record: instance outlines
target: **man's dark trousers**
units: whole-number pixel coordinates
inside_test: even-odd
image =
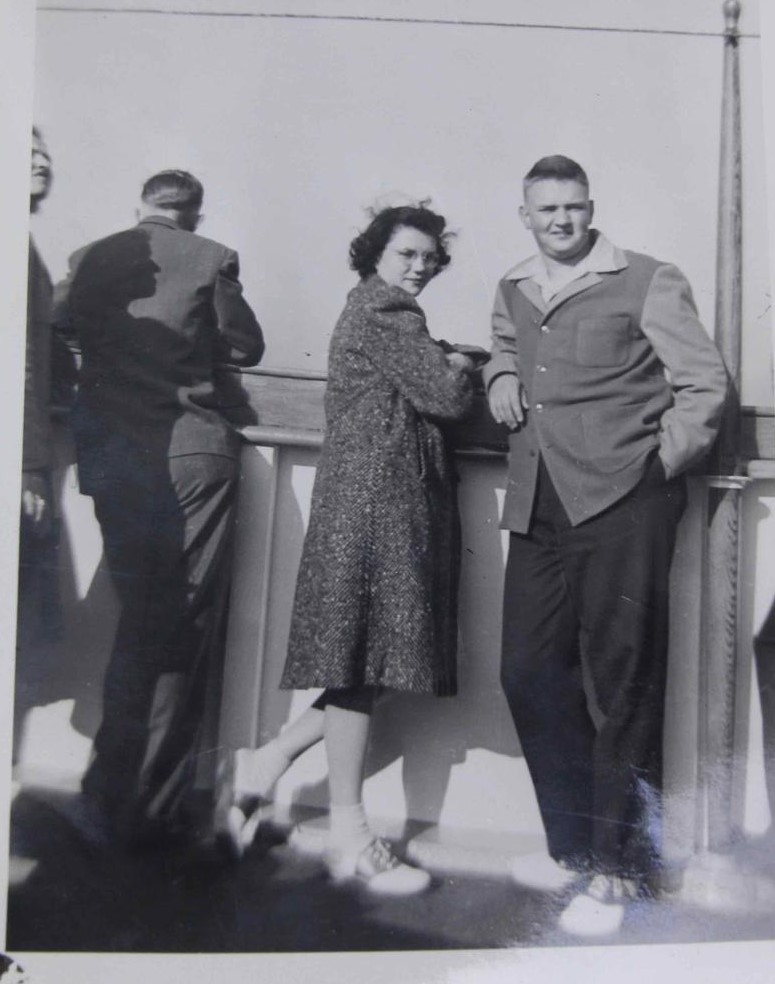
[[[576,867],[590,867],[599,872],[641,878],[659,866],[661,851],[662,736],[667,665],[669,574],[678,523],[687,502],[684,479],[665,481],[662,466],[655,460],[638,487],[604,512],[573,528],[542,461],[529,534],[511,533],[504,594],[502,683],[534,784],[551,855]],[[582,675],[582,658],[600,715],[596,723],[590,711]]]
[[[210,666],[223,653],[238,463],[230,457],[203,453],[151,459],[121,439],[106,453],[107,465],[91,483],[90,489],[104,541],[105,555],[122,609],[104,684],[103,721],[94,742],[95,757],[82,783],[85,792],[96,797],[114,821],[118,835],[129,841],[170,830],[185,822],[186,799],[192,788]]]

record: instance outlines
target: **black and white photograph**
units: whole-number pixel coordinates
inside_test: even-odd
[[[3,35],[2,118],[9,138],[2,197],[5,467],[0,574],[5,732],[2,950],[18,979],[86,982],[234,980],[475,982],[533,980],[763,982],[775,952],[775,388],[772,288],[775,18],[760,0],[10,0],[0,15]]]

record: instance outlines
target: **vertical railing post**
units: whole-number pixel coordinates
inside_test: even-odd
[[[725,19],[718,218],[715,339],[729,373],[730,392],[713,464],[714,475],[708,481],[708,521],[705,557],[700,666],[700,727],[698,763],[699,799],[697,846],[700,850],[723,851],[730,846],[734,836],[733,803],[738,617],[739,602],[738,585],[741,501],[746,479],[741,477],[740,446],[740,371],[742,307],[742,169],[738,23],[741,10],[740,0],[726,0],[723,6]]]
[[[717,444],[717,473],[724,476],[739,474],[740,397],[739,393],[742,333],[742,165],[741,106],[738,23],[741,9],[740,0],[727,0],[724,4],[725,25],[719,176],[716,288],[715,342],[720,350],[730,376],[731,390],[724,420]]]

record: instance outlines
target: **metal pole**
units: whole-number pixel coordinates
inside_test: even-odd
[[[729,848],[734,836],[732,808],[737,664],[739,540],[741,499],[746,480],[740,477],[740,367],[742,311],[742,169],[738,23],[741,10],[740,0],[726,0],[723,6],[725,19],[718,222],[715,340],[725,362],[730,377],[730,394],[716,449],[713,478],[708,481],[708,516],[700,673],[701,700],[699,758],[699,782],[701,802],[697,847],[717,852]]]

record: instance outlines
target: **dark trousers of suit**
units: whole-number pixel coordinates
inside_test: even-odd
[[[114,455],[89,489],[103,536],[105,557],[118,594],[121,609],[114,645],[105,676],[102,722],[94,742],[95,756],[82,784],[85,792],[96,797],[115,822],[119,836],[131,840],[151,831],[171,829],[185,822],[183,812],[194,781],[197,745],[202,725],[209,672],[213,659],[223,656],[238,462],[224,456],[200,453],[150,462],[124,449],[123,455]]]
[[[686,503],[684,480],[651,482],[647,480],[605,512],[574,528],[570,523],[542,461],[530,532],[526,535],[511,533],[504,592],[502,683],[534,785],[551,855],[576,867],[639,878],[659,867],[661,848],[662,737],[667,663],[669,578],[677,525]],[[593,693],[594,717],[587,692]]]

